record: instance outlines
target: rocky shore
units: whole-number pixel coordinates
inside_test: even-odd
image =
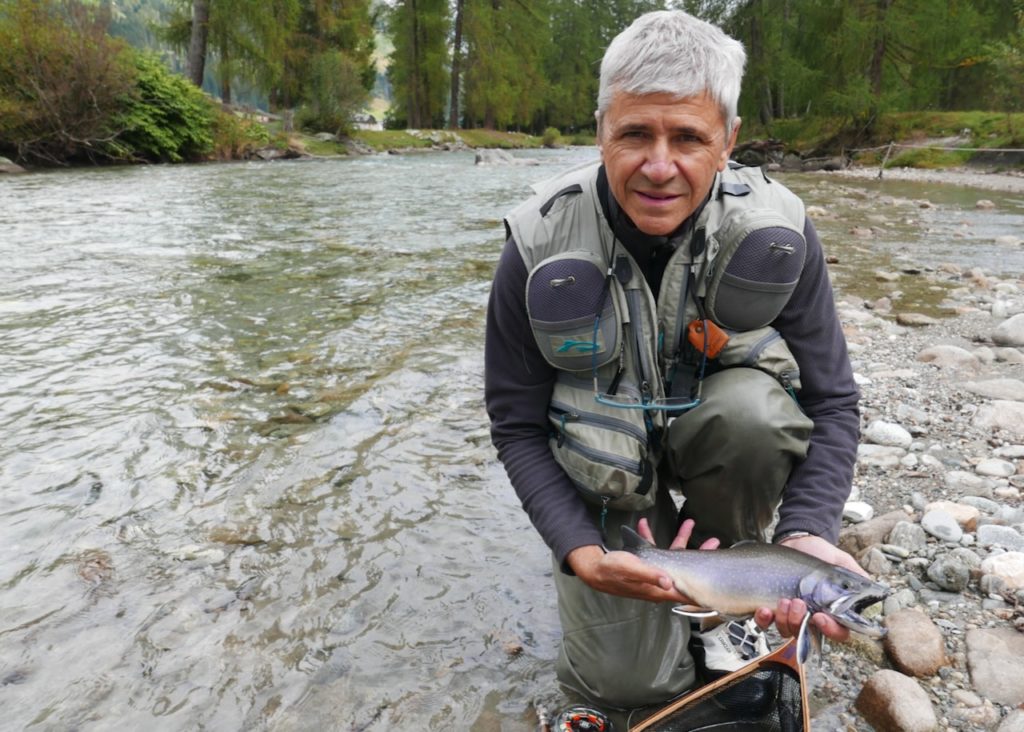
[[[931,278],[936,286],[949,287],[948,318],[933,318],[915,312],[913,303],[867,302],[848,296],[838,303],[862,397],[862,435],[853,489],[840,542],[873,575],[894,589],[881,611],[890,633],[882,642],[855,637],[850,643],[828,646],[820,663],[810,662],[815,730],[990,730],[1024,732],[1024,424],[1024,279],[996,278],[979,271],[944,264],[933,271],[896,276]]]
[[[982,189],[1024,194],[1024,170],[1004,171],[974,167],[963,167],[959,168],[935,169],[903,168],[887,168],[881,172],[881,177],[886,180],[905,180],[923,182],[934,182],[952,184]],[[879,177],[879,167],[853,166],[824,173],[836,177],[875,179]]]

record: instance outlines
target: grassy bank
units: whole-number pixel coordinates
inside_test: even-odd
[[[889,143],[928,146],[918,149],[894,148],[885,165],[897,167],[940,168],[967,165],[973,162],[992,163],[991,153],[938,149],[942,147],[971,148],[981,150],[996,148],[1024,149],[1024,113],[1012,114],[976,111],[947,112],[920,111],[881,115],[868,129],[851,128],[849,119],[816,118],[775,120],[770,125],[744,124],[740,140],[773,139],[781,141],[789,151],[822,155],[850,155],[858,164],[878,165],[885,157]],[[1010,168],[1024,165],[1024,152],[1017,157],[1010,155],[1003,164]]]
[[[554,134],[550,130],[541,137],[524,133],[482,129],[435,130],[355,130],[350,139],[379,153],[394,150],[413,150],[458,145],[470,148],[533,149],[549,146],[576,145],[594,145],[593,134],[577,133],[570,135]],[[293,133],[293,144],[310,154],[323,156],[347,154],[348,150],[344,141],[324,141],[303,133]]]
[[[1014,168],[1024,167],[1024,153],[996,155],[983,152],[987,149],[1024,149],[1024,113],[1012,114],[974,111],[962,112],[923,111],[882,115],[869,130],[851,128],[849,120],[824,118],[774,120],[770,125],[744,123],[739,142],[770,139],[780,141],[786,150],[803,156],[846,155],[861,165],[879,165],[888,153],[886,167],[946,168],[977,163],[991,167]],[[355,131],[352,138],[357,144],[376,151],[425,149],[457,145],[474,148],[528,149],[554,145],[592,145],[595,141],[593,134],[564,134],[549,128],[542,136],[482,129],[465,130],[415,130]],[[324,142],[306,135],[294,135],[297,146],[313,155],[345,155],[348,151],[344,142]],[[893,142],[904,145],[918,145],[922,148],[888,147]],[[941,147],[969,148],[982,151],[945,150]]]

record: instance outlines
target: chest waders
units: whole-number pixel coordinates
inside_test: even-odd
[[[709,201],[675,242],[656,301],[636,261],[616,238],[603,212],[597,187],[598,162],[538,185],[536,195],[515,209],[504,221],[528,270],[526,301],[532,332],[545,359],[558,370],[549,408],[552,455],[588,501],[606,510],[641,511],[654,506],[662,437],[671,418],[699,402],[700,384],[706,370],[746,365],[770,372],[794,395],[799,386],[799,371],[783,339],[771,326],[798,282],[805,253],[803,205],[795,195],[766,179],[759,169],[729,168],[716,176]],[[722,334],[721,349],[710,354],[705,326],[709,320]]]

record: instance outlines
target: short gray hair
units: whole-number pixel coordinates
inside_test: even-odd
[[[602,60],[596,117],[599,127],[616,91],[634,94],[668,93],[681,99],[706,93],[720,106],[727,134],[731,134],[737,114],[738,101],[746,57],[743,45],[716,26],[681,11],[656,11],[642,15],[612,40]]]

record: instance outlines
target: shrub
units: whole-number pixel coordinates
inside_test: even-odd
[[[43,163],[59,164],[78,159],[96,160],[110,156],[110,144],[117,138],[118,129],[112,119],[133,87],[134,73],[125,43],[107,36],[103,19],[80,3],[68,2],[59,4],[50,0],[14,0],[0,11],[0,103],[0,148],[12,151],[21,159]]]
[[[264,147],[271,142],[271,135],[266,126],[251,120],[247,120],[227,111],[218,111],[214,117],[213,126],[213,154],[217,159],[224,160],[245,158],[256,149]]]
[[[173,73],[157,58],[151,54],[133,53],[133,61],[137,73],[135,89],[122,97],[122,108],[112,121],[119,131],[111,146],[117,157],[174,162],[199,159],[211,152],[214,146],[213,134],[218,113],[211,99],[183,77]]]
[[[561,133],[556,127],[549,127],[544,130],[542,137],[542,143],[544,147],[549,148],[559,147],[561,140]]]

